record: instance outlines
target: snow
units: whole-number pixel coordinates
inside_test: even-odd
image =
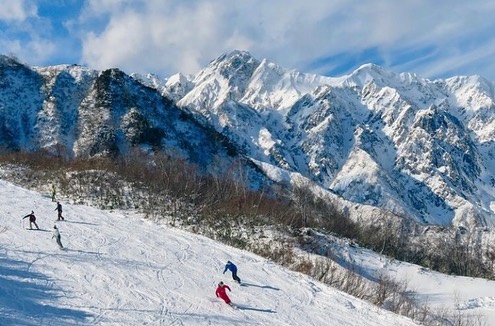
[[[294,173],[292,173],[286,170],[264,162],[253,159],[252,158],[252,162],[262,169],[265,174],[271,179],[277,182],[284,183],[290,183],[293,178]]]
[[[415,325],[409,319],[396,315],[334,289],[301,274],[288,270],[254,254],[227,246],[204,237],[168,227],[146,220],[131,212],[102,211],[91,207],[63,203],[65,221],[56,222],[56,204],[50,201],[49,195],[26,190],[0,180],[0,325],[249,325],[330,325],[370,325]],[[415,265],[388,259],[369,250],[357,247],[341,246],[336,255],[353,263],[367,275],[387,274],[399,281],[405,281],[420,303],[428,304],[431,309],[454,311],[457,307],[462,315],[479,316],[487,326],[495,325],[495,281],[445,275]],[[220,280],[231,286],[230,297],[239,308],[233,309],[215,297],[215,287]],[[221,275],[227,259],[236,263],[244,285],[240,286],[231,280],[230,272]],[[29,221],[20,219],[32,209],[35,213],[40,230],[26,230]],[[65,250],[59,250],[51,232],[54,223],[59,227]]]
[[[440,310],[445,308],[450,309],[459,308],[461,312],[473,316],[481,316],[488,326],[495,325],[495,282],[483,279],[467,277],[462,277],[442,274],[416,265],[397,261],[380,260],[376,259],[376,254],[364,249],[364,253],[359,254],[358,260],[362,265],[365,270],[378,272],[380,270],[384,270],[391,276],[397,280],[404,280],[408,285],[418,296],[419,301],[426,302],[433,308]]]
[[[270,154],[270,150],[276,143],[276,141],[272,139],[272,136],[269,131],[265,128],[261,128],[259,134],[258,141],[259,147],[264,149],[264,153],[265,155],[269,155]]]
[[[222,325],[328,325],[330,320],[333,325],[414,325],[412,321],[345,294],[303,275],[286,269],[251,253],[226,246],[207,238],[157,224],[126,211],[117,212],[103,211],[90,207],[63,203],[65,221],[56,222],[55,203],[51,202],[49,196],[26,190],[6,182],[0,181],[0,234],[0,325]],[[220,280],[231,286],[230,297],[239,309],[233,309],[215,297],[215,287]],[[244,287],[232,282],[230,274],[221,275],[227,259],[236,262]],[[34,210],[40,230],[25,230],[29,222],[20,218]],[[65,251],[58,248],[51,232],[55,222],[60,230]]]
[[[285,111],[291,107],[302,95],[307,94],[320,85],[337,85],[341,82],[341,78],[334,78],[302,73],[293,70],[289,70],[263,59],[251,76],[250,82],[246,92],[240,102],[247,104],[257,109],[268,108],[273,108],[281,111]]]

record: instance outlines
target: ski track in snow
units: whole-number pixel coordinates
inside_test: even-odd
[[[315,325],[350,325],[414,325],[411,321],[388,312],[335,290],[298,273],[291,272],[251,253],[229,247],[207,238],[152,223],[124,212],[108,212],[89,207],[63,203],[65,221],[56,222],[55,203],[40,194],[22,189],[0,180],[0,227],[6,227],[5,233],[0,233],[0,301],[0,325]],[[215,297],[216,283],[223,281],[233,289],[228,294],[237,308],[233,309]],[[38,225],[45,231],[32,231],[23,229],[20,219],[33,209],[35,213]],[[226,260],[231,260],[238,265],[243,286],[233,282],[230,271],[222,274]],[[65,249],[59,249],[51,233],[54,223],[59,227]]]

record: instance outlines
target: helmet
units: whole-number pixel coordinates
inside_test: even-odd
[[[218,285],[218,286],[222,286],[224,284],[221,280]]]
[[[57,229],[57,226],[55,224],[53,228],[56,229]]]

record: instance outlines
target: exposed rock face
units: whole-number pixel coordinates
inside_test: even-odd
[[[11,150],[62,149],[69,156],[125,155],[131,147],[157,148],[185,158],[207,169],[220,161],[228,163],[239,157],[252,172],[249,181],[258,185],[269,176],[299,174],[348,201],[379,207],[422,222],[439,224],[494,223],[495,219],[495,163],[495,99],[494,84],[478,76],[462,77],[431,81],[409,73],[395,74],[373,64],[364,65],[350,75],[332,78],[291,71],[264,60],[257,60],[245,51],[233,51],[214,60],[195,76],[175,75],[162,80],[155,76],[129,76],[116,69],[96,71],[77,66],[27,67],[7,57],[0,57],[0,145]],[[255,163],[266,175],[257,170],[251,163]]]

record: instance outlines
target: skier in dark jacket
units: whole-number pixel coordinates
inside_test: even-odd
[[[62,215],[62,206],[60,202],[58,200],[57,202],[57,206],[55,210],[59,211],[58,212],[58,219],[57,219],[58,221],[62,220],[63,222],[64,218]]]
[[[237,275],[237,269],[236,265],[235,265],[230,261],[228,261],[223,272],[224,275],[226,271],[229,270],[232,272],[232,278],[237,282],[240,284],[241,282],[240,278]]]
[[[34,224],[35,225],[37,229],[39,229],[38,225],[36,223],[36,218],[34,214],[34,211],[32,211],[31,214],[29,214],[23,217],[24,220],[25,218],[29,217],[30,227],[31,230],[32,228],[32,224]]]

